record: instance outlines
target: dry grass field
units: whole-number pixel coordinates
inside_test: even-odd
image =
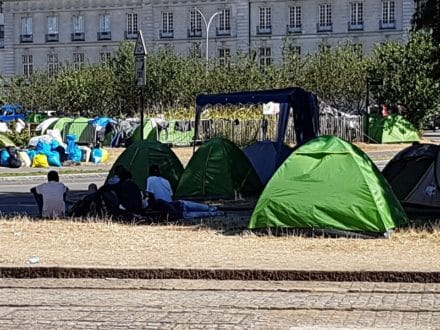
[[[69,220],[34,220],[23,217],[0,220],[0,265],[25,265],[30,256],[40,256],[40,265],[77,266],[90,266],[203,268],[256,269],[303,270],[342,270],[360,271],[367,270],[378,271],[382,270],[399,271],[440,271],[440,231],[438,227],[422,229],[403,229],[395,233],[388,239],[310,238],[290,235],[281,236],[267,235],[257,235],[246,230],[237,230],[224,235],[223,228],[212,226],[208,222],[189,225],[179,224],[157,225],[132,225],[103,221],[89,220],[80,222]],[[226,228],[229,220],[225,219]]]

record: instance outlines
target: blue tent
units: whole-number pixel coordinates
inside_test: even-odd
[[[257,141],[243,149],[244,153],[249,160],[253,166],[263,185],[265,185],[269,180],[278,167],[276,163],[276,158],[277,152],[276,147],[276,143],[269,141]],[[283,144],[281,151],[281,159],[280,157],[281,164],[294,150]]]
[[[270,175],[272,175],[276,169],[284,160],[283,153],[283,147],[290,111],[293,110],[293,115],[297,146],[299,146],[316,137],[319,136],[319,109],[316,95],[301,88],[295,87],[290,88],[259,91],[251,91],[223,94],[199,95],[196,100],[195,134],[194,139],[198,140],[198,128],[202,113],[205,107],[209,105],[227,105],[250,104],[258,104],[271,102],[280,103],[280,111],[278,125],[278,134],[275,146],[276,153],[274,162],[275,166],[272,170]]]

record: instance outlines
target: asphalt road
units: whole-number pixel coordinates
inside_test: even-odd
[[[79,279],[32,279],[26,280],[0,279],[0,328],[52,329],[56,328],[109,329],[121,328],[128,329],[144,328],[159,329],[216,329],[220,328],[233,329],[374,329],[431,329],[440,327],[440,284],[341,282],[289,282],[178,280],[131,280],[109,279],[103,280]]]

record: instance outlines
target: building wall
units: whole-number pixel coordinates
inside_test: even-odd
[[[188,37],[190,11],[195,5],[209,18],[213,13],[228,7],[231,12],[231,35],[218,36],[215,31],[219,20],[214,19],[209,32],[209,56],[217,57],[219,48],[229,48],[232,55],[237,51],[248,52],[250,48],[257,50],[262,47],[271,48],[271,59],[276,62],[281,60],[284,45],[287,41],[291,44],[301,47],[301,55],[316,52],[322,43],[332,46],[349,41],[356,44],[362,44],[363,52],[369,52],[379,43],[388,40],[401,40],[406,38],[415,6],[413,0],[395,0],[395,29],[380,29],[380,21],[382,17],[382,0],[360,0],[363,4],[363,31],[349,31],[348,26],[350,19],[350,4],[353,0],[254,0],[250,1],[238,0],[197,0],[193,1],[181,0],[166,1],[158,0],[24,0],[20,1],[4,1],[3,5],[5,33],[4,40],[4,48],[0,48],[0,74],[7,76],[23,73],[22,56],[32,54],[34,70],[46,70],[48,54],[57,54],[60,63],[73,62],[73,52],[84,52],[86,62],[94,63],[101,60],[100,53],[107,52],[114,53],[121,41],[125,39],[127,13],[138,13],[138,27],[142,29],[147,48],[171,47],[181,54],[188,55],[192,47],[199,46],[203,57],[205,53],[206,41],[205,28],[202,21],[202,37]],[[328,32],[320,32],[316,29],[319,18],[319,6],[323,3],[330,3],[332,7],[332,30]],[[287,33],[290,5],[298,5],[302,7],[302,24],[300,33]],[[271,34],[258,33],[259,7],[271,7]],[[33,43],[20,43],[21,25],[21,17],[32,16],[33,22]],[[47,26],[47,16],[55,15],[59,17],[59,42],[46,42]],[[174,38],[161,38],[162,16],[163,11],[173,12],[174,22]],[[96,38],[99,30],[99,14],[110,14],[111,40],[100,41]],[[85,41],[72,41],[73,23],[72,19],[73,15],[84,15]]]

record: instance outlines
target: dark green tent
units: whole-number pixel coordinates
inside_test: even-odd
[[[256,195],[262,191],[262,185],[260,180],[250,162],[241,150],[229,140],[222,138],[213,138],[201,146],[192,157],[189,162],[183,173],[176,191],[176,196],[182,197],[205,198],[226,198],[231,199],[236,196],[236,192],[245,196]]]
[[[375,165],[365,153],[355,146],[339,138],[332,136],[323,136],[310,141],[295,151],[282,165],[268,183],[259,200],[254,211],[249,224],[250,228],[282,227],[291,228],[333,230],[372,233],[384,233],[391,229],[407,223],[407,217],[391,188]]]
[[[384,117],[377,115],[371,115],[369,119],[369,135],[373,142],[380,143],[400,143],[415,142],[420,141],[419,133],[413,125],[406,119],[400,115],[395,114]]]
[[[116,165],[122,165],[131,172],[133,179],[141,190],[146,190],[146,181],[149,175],[149,167],[154,164],[157,164],[160,168],[162,176],[170,181],[171,186],[175,189],[179,179],[183,171],[183,167],[180,161],[171,149],[166,145],[156,141],[151,141],[145,140],[134,143],[123,152],[114,163],[107,179],[113,175],[113,170]]]

